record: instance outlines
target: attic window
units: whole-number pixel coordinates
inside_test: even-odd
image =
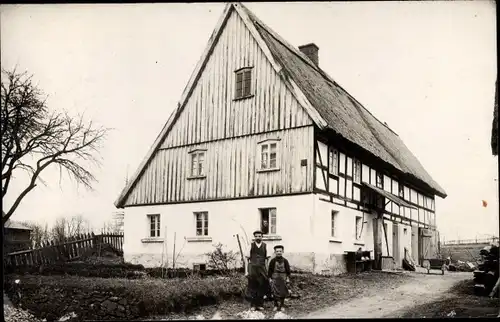
[[[235,91],[235,99],[247,98],[252,96],[251,90],[252,76],[252,67],[246,67],[235,71],[236,76]]]

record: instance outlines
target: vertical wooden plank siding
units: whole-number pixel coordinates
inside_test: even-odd
[[[308,126],[299,128],[229,139],[194,145],[164,149],[159,150],[130,194],[126,202],[126,206],[153,203],[163,203],[210,200],[218,198],[231,198],[294,193],[312,191],[312,182],[313,156],[310,152],[313,144],[313,126]],[[260,142],[267,139],[278,139],[278,152],[279,171],[263,172],[258,172],[260,165]],[[189,170],[190,166],[189,153],[196,149],[205,149],[205,178],[189,179]],[[156,169],[168,169],[166,176],[160,176]],[[300,166],[303,159],[307,159],[307,166]],[[179,195],[178,191],[184,192]]]
[[[238,15],[234,12],[227,21],[227,25],[222,33],[208,61],[204,70],[182,112],[163,143],[162,148],[166,148],[241,136],[256,133],[260,133],[313,124],[307,113],[292,96],[286,88],[249,32]],[[252,67],[252,82],[251,86],[253,97],[241,100],[233,100],[234,96],[235,80],[234,71],[243,67]]]

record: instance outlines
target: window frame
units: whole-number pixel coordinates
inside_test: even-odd
[[[355,158],[353,158],[353,179],[352,179],[354,183],[361,184],[361,172],[362,166],[361,161]],[[358,169],[358,171],[355,170]]]
[[[279,146],[280,139],[268,139],[258,143],[258,157],[259,165],[257,168],[259,172],[276,171],[280,170],[279,163],[280,165],[280,144]],[[274,160],[274,167],[271,167],[271,160]],[[274,144],[276,150],[272,151],[271,149]],[[275,158],[271,159],[271,154],[275,154]],[[264,155],[266,162],[264,165]],[[262,149],[266,148],[265,153]]]
[[[161,215],[159,214],[148,214],[147,217],[148,217],[149,229],[149,238],[159,238],[161,233],[161,224],[160,226],[161,220]]]
[[[338,176],[339,172],[339,152],[338,150],[334,148],[330,148],[328,158],[329,158],[328,163],[329,161],[328,168],[328,172],[333,175]]]
[[[253,85],[252,87],[253,79],[253,66],[243,67],[238,69],[234,71],[235,75],[234,94],[234,100],[238,100],[248,98],[253,96]],[[237,81],[239,77],[241,77],[241,81]],[[241,84],[241,87],[238,85]]]
[[[355,216],[355,240],[358,241],[362,239],[361,232],[363,220],[362,216]],[[358,221],[359,219],[359,223],[358,225]],[[359,232],[358,230],[359,227]]]
[[[261,230],[264,230],[263,227],[264,215],[264,211],[267,211],[268,228],[268,232],[266,233],[263,231],[263,235],[268,236],[273,236],[277,235],[277,208],[275,207],[269,207],[265,208],[259,208],[260,218],[260,224]],[[273,216],[274,218],[274,224],[273,221]]]
[[[398,188],[398,195],[400,198],[404,200],[405,193],[404,192],[405,189],[403,188],[405,188],[403,184],[399,183]]]
[[[382,172],[376,171],[375,178],[376,182],[375,183],[377,188],[384,189],[384,176]],[[380,186],[379,183],[379,179],[380,181]]]
[[[187,178],[203,178],[206,176],[205,171],[206,167],[205,166],[207,151],[206,149],[196,149],[189,152],[190,157],[189,170],[189,177]],[[200,163],[200,155],[204,156],[203,157],[202,161]],[[194,165],[196,161],[196,169],[195,171]]]
[[[205,237],[209,236],[209,230],[208,232],[209,224],[209,216],[208,211],[198,211],[193,213],[195,218],[195,236],[198,237]],[[201,226],[200,228],[198,227],[199,217],[200,215],[201,217]],[[199,228],[201,229],[201,233],[199,235],[198,233]]]
[[[338,215],[339,211],[333,210],[331,210],[331,215],[330,220],[331,228],[330,237],[333,238],[337,238],[338,236],[337,228],[338,224]]]

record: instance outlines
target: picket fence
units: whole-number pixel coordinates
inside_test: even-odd
[[[99,253],[101,248],[105,245],[109,246],[119,253],[123,254],[123,234],[102,234],[96,235],[91,233],[89,234],[82,234],[74,237],[68,238],[62,242],[57,243],[53,241],[48,242],[44,244],[40,248],[14,252],[5,255],[4,260],[7,267],[35,266],[37,265],[54,263],[64,261],[69,261],[78,259],[84,254],[91,249],[95,249]]]

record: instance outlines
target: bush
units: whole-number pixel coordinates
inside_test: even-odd
[[[49,321],[57,319],[61,316],[74,311],[80,319],[135,319],[152,315],[160,315],[172,312],[187,312],[200,306],[214,304],[224,299],[231,298],[242,298],[246,284],[244,276],[201,278],[195,276],[185,279],[170,279],[166,280],[150,279],[137,280],[119,279],[88,278],[72,276],[58,276],[10,275],[5,277],[5,290],[15,305],[20,304],[38,318],[45,318]],[[20,280],[19,284],[14,283],[16,279]]]
[[[233,251],[223,252],[223,244],[219,243],[213,246],[216,248],[211,252],[205,254],[208,258],[208,266],[210,269],[219,271],[225,274],[229,273],[233,269],[236,267],[238,253],[234,253]]]

